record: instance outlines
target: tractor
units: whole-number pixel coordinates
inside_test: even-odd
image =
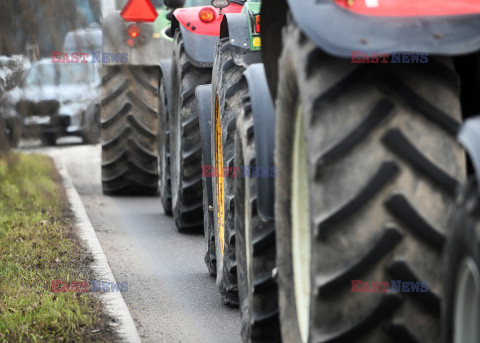
[[[477,225],[480,134],[478,119],[469,119],[461,130],[461,122],[479,113],[480,65],[480,5],[467,2],[437,2],[435,7],[411,2],[309,0],[300,2],[264,0],[259,18],[263,64],[256,64],[256,57],[245,64],[238,63],[241,53],[232,53],[231,43],[240,41],[227,14],[223,22],[214,65],[213,85],[196,88],[203,144],[204,210],[207,241],[207,262],[215,260],[212,266],[225,303],[234,303],[235,279],[238,285],[243,341],[324,342],[479,342],[478,318],[480,273]],[[235,179],[233,173],[253,167],[261,174],[244,173]],[[261,175],[265,167],[276,169],[272,175]],[[241,78],[232,72],[248,65]],[[457,135],[468,154],[456,143]],[[474,180],[461,186],[470,174]],[[244,24],[244,33],[253,32]]]
[[[276,242],[276,263],[271,272],[277,287],[282,342],[478,342],[479,259],[477,218],[478,180],[461,187],[468,176],[479,170],[478,122],[468,121],[459,137],[470,154],[466,155],[456,140],[463,121],[479,113],[480,65],[480,4],[469,1],[416,2],[412,1],[282,0],[263,0],[261,11],[262,64],[248,68],[261,82],[263,68],[274,110],[274,126],[256,125],[264,115],[259,106],[268,97],[263,93],[250,90],[249,100],[239,117],[253,118],[253,129],[243,130],[237,120],[237,149],[249,147],[248,143],[274,133],[274,142],[257,148],[255,163],[274,164],[278,171],[272,191],[252,191],[247,178],[235,188],[235,209],[245,207],[244,211],[235,211],[236,245],[243,231],[253,271],[262,267],[262,260],[256,260],[263,247],[253,229],[260,214],[273,213],[274,229],[271,235]],[[449,218],[449,211],[460,187],[461,192]],[[249,288],[253,296],[261,285]],[[257,158],[263,148],[266,159]]]
[[[173,14],[172,26],[166,33],[174,38],[172,62],[162,61],[162,74],[160,90],[160,121],[159,130],[160,192],[165,212],[173,214],[178,229],[182,232],[194,230],[203,224],[205,239],[205,261],[211,275],[215,277],[223,302],[231,307],[240,305],[242,313],[242,336],[245,340],[256,339],[279,341],[279,329],[276,285],[270,273],[275,265],[275,248],[273,210],[265,217],[261,214],[256,223],[258,237],[263,249],[256,258],[262,260],[263,268],[255,272],[254,283],[260,286],[249,300],[239,303],[239,299],[252,294],[248,288],[254,285],[246,282],[237,284],[237,273],[241,274],[239,280],[245,280],[248,261],[243,258],[246,254],[242,238],[235,233],[235,216],[234,179],[220,175],[206,175],[204,170],[234,168],[237,119],[244,108],[249,108],[249,84],[255,72],[243,75],[249,66],[261,62],[260,15],[261,1],[212,1],[212,6],[177,9]],[[272,122],[274,115],[272,101],[266,98],[261,105],[270,105],[261,120],[266,125]],[[251,116],[243,125],[243,130],[251,132],[253,124]],[[248,148],[249,166],[253,165],[255,157],[254,149]],[[260,146],[273,139],[273,134],[258,138]],[[264,76],[261,88],[268,94]],[[266,188],[273,189],[272,178]],[[252,182],[252,195],[257,188]],[[256,87],[253,79],[251,87]],[[241,256],[237,262],[236,255]]]
[[[221,21],[226,13],[239,13],[242,9],[243,1],[197,1],[198,5],[213,4],[209,6],[200,6],[185,8],[177,8],[170,17],[172,26],[165,33],[173,39],[173,51],[171,60],[161,60],[160,91],[160,120],[158,136],[158,153],[160,180],[160,194],[165,213],[173,215],[177,228],[181,232],[189,232],[201,230],[203,226],[202,181],[200,168],[202,151],[197,104],[195,94],[195,88],[200,85],[210,84],[216,45],[219,39]],[[176,6],[180,7],[182,0]]]
[[[142,11],[138,16],[131,1],[121,0],[102,1],[102,19],[103,53],[128,53],[128,63],[114,62],[103,64],[102,73],[101,133],[102,155],[102,184],[104,194],[110,195],[133,194],[156,194],[158,186],[157,137],[158,115],[158,83],[160,71],[159,62],[162,57],[167,57],[172,43],[162,37],[162,28],[153,22],[163,22],[167,12],[161,1],[156,3],[157,9],[148,1],[150,11]],[[130,5],[130,10],[124,20],[122,15]]]
[[[177,1],[147,0],[103,0],[102,5],[102,19],[103,53],[128,54],[128,62],[112,61],[103,65],[101,118],[102,166],[102,184],[104,193],[110,195],[133,194],[156,194],[158,190],[158,158],[159,94],[163,64],[162,60],[171,56],[172,40],[166,33],[171,24],[172,11],[167,9],[197,4],[199,0]]]
[[[242,74],[250,65],[261,62],[260,47],[260,1],[164,1],[164,5],[174,10],[169,12],[156,6],[160,16],[152,25],[153,16],[123,20],[121,15],[129,5],[119,0],[103,19],[103,50],[109,52],[129,52],[129,63],[125,65],[112,63],[103,65],[102,138],[102,172],[103,190],[105,194],[154,194],[158,187],[165,214],[173,215],[179,232],[190,232],[205,227],[206,253],[205,259],[211,275],[217,275],[217,283],[225,303],[232,306],[238,306],[233,198],[233,182],[227,178],[202,178],[200,165],[210,165],[212,160],[219,168],[224,162],[233,167],[234,159],[235,123],[241,109],[248,108],[248,78]],[[276,286],[270,273],[275,263],[275,241],[272,237],[273,222],[270,214],[265,223],[263,216],[256,226],[268,234],[267,243],[259,257],[269,261],[255,276],[256,284],[267,281],[262,290],[257,289],[253,301],[260,310],[251,313],[242,326],[242,336],[278,341],[279,333]],[[168,52],[168,38],[173,38],[173,55],[171,59],[161,57]],[[240,294],[250,295],[249,284],[240,284]],[[273,105],[267,101],[270,106],[269,121],[273,116]],[[245,129],[250,132],[253,124],[250,119]],[[241,306],[244,313],[250,308],[249,304]],[[204,5],[195,7],[181,8],[185,6]],[[269,317],[270,308],[275,313]],[[261,318],[266,310],[267,317]],[[171,21],[167,28],[166,20]],[[223,179],[226,185],[223,191]]]
[[[214,275],[224,303],[231,306],[239,305],[242,314],[241,333],[243,341],[279,341],[279,323],[276,284],[272,276],[275,265],[275,245],[273,211],[256,213],[257,202],[264,202],[261,195],[273,190],[273,178],[243,176],[254,173],[256,169],[273,167],[273,161],[265,161],[263,151],[273,148],[273,131],[266,135],[254,137],[252,107],[259,106],[258,110],[261,114],[255,123],[258,127],[274,123],[274,112],[262,66],[257,64],[261,63],[260,14],[261,1],[246,1],[241,12],[225,14],[220,27],[220,39],[217,44],[212,75],[212,84],[197,87],[196,95],[200,119],[202,146],[202,172],[204,204],[205,260],[211,275]],[[244,212],[255,211],[250,222],[251,232],[235,228],[245,227]],[[251,240],[255,242],[255,253],[246,244]],[[249,93],[258,94],[253,103]],[[255,260],[256,269],[251,269]],[[260,102],[255,100],[263,96]],[[261,147],[257,153],[256,146]]]

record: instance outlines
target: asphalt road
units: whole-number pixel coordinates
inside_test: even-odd
[[[42,148],[38,142],[22,142],[23,149],[53,154],[58,161],[65,165],[79,193],[105,253],[117,282],[128,281],[128,292],[123,294],[143,342],[196,342],[217,343],[240,342],[240,315],[238,310],[225,307],[216,288],[214,279],[209,276],[204,261],[203,235],[187,235],[178,233],[171,217],[165,217],[159,197],[107,197],[102,194],[100,179],[100,146],[79,145],[80,140],[69,138],[59,140],[60,146],[53,148]]]

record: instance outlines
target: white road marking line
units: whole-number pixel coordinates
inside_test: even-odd
[[[75,215],[79,238],[86,244],[94,258],[91,266],[98,279],[103,281],[116,282],[107,260],[94,229],[89,219],[80,197],[66,169],[56,158],[55,152],[48,154],[54,159],[57,169],[62,177],[70,205]],[[108,292],[104,293],[99,293],[102,301],[108,314],[115,319],[115,323],[111,324],[123,341],[128,342],[140,343],[141,340],[132,317],[124,300],[120,292]]]

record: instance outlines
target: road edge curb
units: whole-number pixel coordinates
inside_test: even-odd
[[[78,230],[78,236],[85,244],[88,248],[94,259],[90,266],[100,280],[116,282],[112,270],[111,270],[106,256],[102,248],[92,224],[91,223],[79,194],[78,193],[65,166],[58,161],[55,156],[51,156],[59,173],[62,177],[63,183],[70,205],[75,217],[75,223]],[[100,298],[105,307],[106,311],[114,320],[113,327],[117,332],[121,339],[126,342],[142,342],[132,317],[123,297],[120,292],[108,292],[100,294]]]

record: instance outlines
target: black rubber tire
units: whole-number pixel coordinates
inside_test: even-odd
[[[307,325],[309,342],[440,342],[441,252],[444,241],[447,210],[453,202],[455,189],[465,176],[465,156],[454,140],[461,120],[457,74],[452,70],[452,59],[429,57],[429,64],[414,65],[404,64],[359,65],[328,55],[317,48],[295,24],[291,22],[284,31],[277,100],[276,159],[279,175],[276,181],[276,197],[277,257],[281,327],[284,342],[301,342],[295,292],[292,239],[300,229],[294,229],[292,209],[292,181],[300,179],[293,176],[293,143],[297,109],[302,121],[307,165],[305,194],[297,195],[307,200],[309,214],[304,217],[310,223],[309,234],[312,254],[308,256],[310,280],[305,286],[309,287],[311,296],[304,309],[309,318]],[[403,294],[392,292],[352,293],[352,280],[375,281],[380,282],[394,280],[428,282],[428,293]]]
[[[159,155],[158,159],[159,167],[159,192],[163,208],[166,215],[171,216],[172,214],[171,178],[170,171],[170,147],[169,149],[170,141],[169,110],[166,89],[167,85],[166,85],[164,77],[160,77],[159,100],[159,114],[158,137],[158,151]]]
[[[83,134],[82,137],[84,143],[87,144],[98,144],[100,140],[101,130],[100,108],[96,109],[95,110],[94,117],[91,119],[93,119],[90,125]]]
[[[202,86],[205,90],[205,87],[210,88],[210,92],[198,92],[198,87],[196,90],[196,95],[200,121],[202,150],[201,162],[202,168],[202,182],[203,204],[203,212],[204,218],[203,222],[204,234],[204,248],[205,250],[204,261],[206,265],[210,276],[216,278],[216,259],[215,238],[215,234],[213,226],[213,210],[212,177],[205,172],[204,171],[204,166],[210,166],[211,162],[210,143],[211,145],[210,129],[210,123],[208,119],[210,115],[211,89],[211,85]],[[204,120],[206,116],[208,120]]]
[[[243,75],[245,68],[235,63],[229,42],[229,38],[223,38],[217,45],[212,79],[211,130],[211,160],[218,173],[223,167],[234,168],[234,144],[236,124],[236,120],[241,111],[242,100],[248,93],[248,87]],[[234,177],[222,177],[224,194],[223,198],[218,188],[221,184],[218,177],[213,175],[212,182],[213,204],[213,212],[217,268],[217,286],[221,294],[223,303],[230,306],[238,306],[237,269],[235,255],[234,199]],[[223,160],[219,161],[217,150],[219,142],[223,151]],[[221,205],[224,209],[224,215],[221,214]],[[220,221],[225,224],[222,230]]]
[[[157,143],[158,121],[158,86],[159,68],[151,67],[127,65],[123,66],[103,66],[102,87],[101,126],[102,164],[102,182],[104,195],[152,195],[157,193],[158,183]]]
[[[454,340],[454,325],[455,297],[458,278],[459,268],[462,262],[466,258],[470,258],[476,266],[478,272],[480,269],[480,234],[479,228],[480,218],[480,195],[477,181],[473,181],[465,185],[460,193],[454,208],[452,209],[450,218],[448,222],[448,233],[444,253],[443,281],[444,287],[444,299],[442,311],[442,328],[444,332],[444,343],[452,343]],[[469,322],[478,323],[478,318],[473,317]]]
[[[275,239],[275,222],[264,220],[258,215],[257,209],[258,179],[246,176],[235,178],[235,217],[236,249],[238,285],[241,314],[241,333],[243,342],[280,342],[280,329],[278,307],[278,297],[277,284],[273,277],[273,272],[276,264]],[[256,155],[254,133],[254,121],[250,99],[248,95],[243,101],[242,111],[237,120],[235,143],[235,159],[234,166],[240,170],[244,166],[256,167]],[[246,208],[246,197],[247,195],[250,206]],[[246,215],[250,224],[246,226]]]
[[[211,68],[196,68],[189,60],[186,54],[182,36],[177,30],[173,46],[171,90],[170,137],[170,158],[172,205],[173,215],[177,228],[181,232],[201,231],[203,224],[203,209],[201,167],[201,156],[202,152],[198,113],[198,108],[195,95],[195,88],[200,85],[209,84],[211,80]]]
[[[204,223],[205,254],[204,261],[207,267],[210,276],[216,277],[217,269],[216,253],[215,242],[215,231],[213,226],[214,221],[213,214],[213,206],[212,201],[208,198],[209,192],[212,194],[212,178],[210,177],[202,176],[203,203]],[[204,158],[202,153],[202,166],[206,165]]]
[[[40,139],[43,145],[48,146],[55,146],[56,144],[57,139],[57,135],[53,133],[46,133],[40,135]]]
[[[19,145],[21,138],[21,128],[16,118],[10,118],[5,120],[5,124],[7,129],[7,137],[10,148],[17,148]]]
[[[10,149],[10,143],[7,136],[7,125],[5,120],[3,116],[1,114],[0,117],[0,154],[5,153],[7,153]]]

